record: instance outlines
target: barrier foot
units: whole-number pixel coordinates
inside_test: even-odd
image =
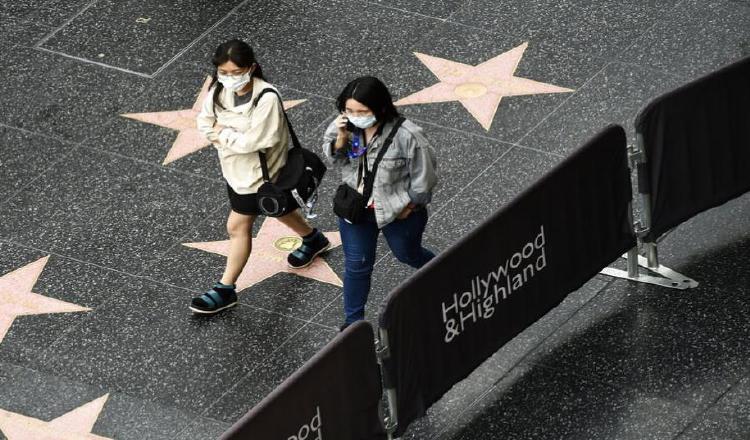
[[[382,375],[384,382],[384,391],[387,408],[387,414],[383,419],[383,425],[386,431],[388,440],[393,440],[398,426],[397,396],[396,391],[391,385],[392,382],[388,379],[388,372],[383,364],[390,358],[389,341],[387,329],[379,328],[379,338],[376,342],[376,351],[378,362],[380,366]]]
[[[395,439],[394,434],[397,428],[397,426],[395,422],[390,419],[390,417],[386,417],[384,420],[387,437],[388,440],[393,440]]]
[[[637,260],[638,264],[635,271],[632,268],[628,271],[607,267],[600,271],[601,274],[643,283],[681,290],[698,287],[699,283],[692,279],[673,270],[659,264],[655,267],[649,267],[649,262],[647,258],[637,254]],[[628,259],[628,253],[622,256],[629,260],[629,266],[632,259]],[[648,273],[642,274],[638,268],[644,269]],[[655,274],[660,276],[651,275],[651,273]]]

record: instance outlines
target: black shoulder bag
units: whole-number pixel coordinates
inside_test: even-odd
[[[361,194],[355,189],[344,183],[338,187],[334,198],[333,207],[335,214],[346,221],[352,224],[356,224],[362,221],[367,208],[366,204],[369,200],[373,190],[375,177],[377,169],[399,128],[405,119],[401,116],[396,122],[382,146],[376,158],[371,171],[367,171],[366,160],[364,156],[359,160],[363,163],[359,166],[357,182],[358,186],[364,170],[364,185],[363,194]]]
[[[322,160],[313,152],[302,147],[285,111],[284,115],[292,140],[293,148],[289,149],[286,163],[279,172],[276,182],[271,182],[265,152],[258,151],[264,183],[259,187],[257,194],[259,209],[264,215],[272,217],[280,217],[293,211],[298,207],[302,208],[307,218],[314,218],[313,209],[318,197],[318,188],[327,169]],[[254,108],[262,96],[269,92],[276,94],[281,102],[281,96],[274,89],[263,89],[252,103]]]

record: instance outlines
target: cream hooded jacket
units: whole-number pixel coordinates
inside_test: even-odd
[[[268,83],[258,78],[253,78],[252,99],[245,104],[234,107],[234,92],[223,87],[219,97],[222,107],[214,108],[213,98],[216,90],[213,86],[207,94],[197,119],[197,128],[217,149],[223,176],[234,191],[239,194],[255,193],[263,182],[258,151],[265,152],[271,179],[274,180],[286,162],[288,153],[289,133],[284,115],[283,104],[275,93],[265,93],[254,108],[253,103],[260,92],[266,88],[276,89]],[[227,127],[218,132],[214,128],[215,124]]]

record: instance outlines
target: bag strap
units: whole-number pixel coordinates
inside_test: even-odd
[[[373,191],[375,175],[378,167],[384,156],[387,150],[390,146],[398,130],[405,120],[405,117],[400,117],[396,120],[395,124],[391,130],[376,158],[371,171],[365,173],[363,195],[366,204],[368,202]]]
[[[365,140],[364,130],[362,130],[362,141],[365,142],[365,150],[360,160],[360,165],[358,166],[357,181],[357,186],[358,188],[365,174],[370,171],[367,168],[367,148],[368,146]],[[373,138],[381,136],[384,126],[380,125],[377,130]]]
[[[301,144],[297,136],[285,110],[283,110],[285,120],[291,136],[293,145],[293,148],[301,148]],[[261,151],[258,151],[262,173],[264,181],[269,182],[270,178],[266,157],[265,153]],[[276,90],[269,88],[261,90],[257,97],[254,99],[251,107],[256,107],[261,97],[267,93],[274,93],[278,97],[283,109],[283,101],[281,95]]]

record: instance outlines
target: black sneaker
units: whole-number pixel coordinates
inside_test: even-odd
[[[233,307],[237,304],[237,296],[234,285],[225,285],[217,282],[210,290],[198,297],[193,298],[191,302],[190,308],[194,313],[201,314],[214,314],[226,309]]]
[[[344,323],[338,327],[340,333],[341,332],[342,332],[348,328],[351,324],[352,323]]]
[[[292,268],[299,269],[309,266],[313,261],[315,257],[329,249],[331,245],[329,240],[325,236],[325,235],[316,229],[309,237],[305,237],[301,246],[297,249],[288,255],[288,265]]]

